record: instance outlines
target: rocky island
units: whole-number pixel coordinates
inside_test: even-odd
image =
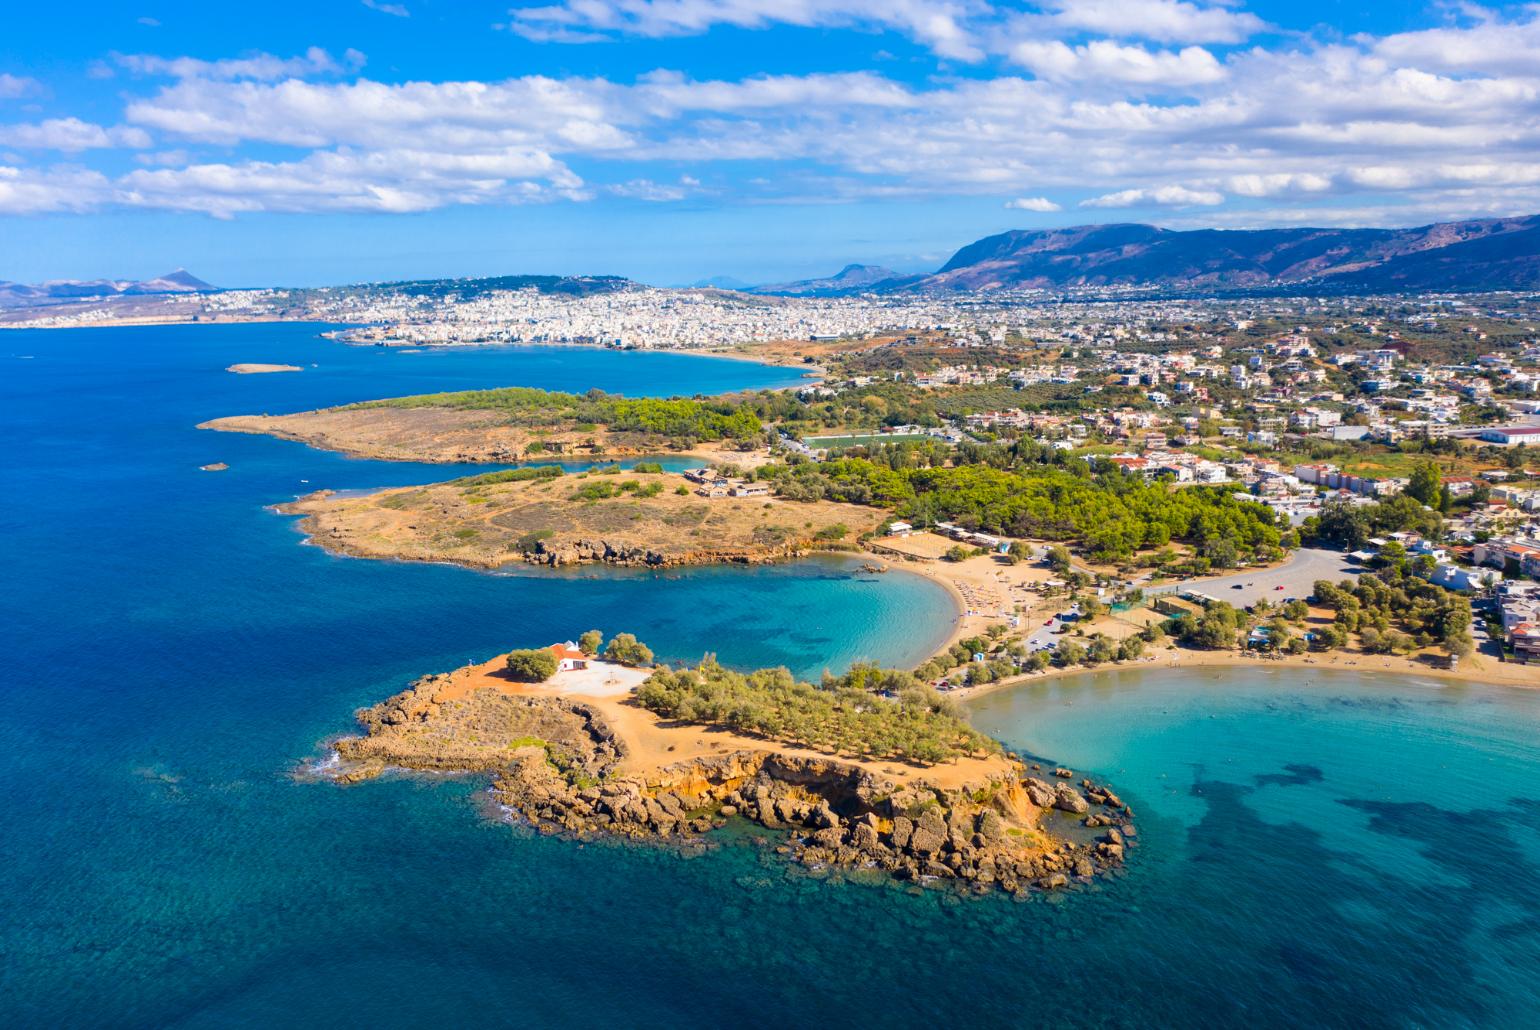
[[[363,733],[332,741],[338,759],[328,774],[344,784],[367,780],[390,768],[483,774],[492,778],[491,794],[516,820],[546,834],[695,842],[734,819],[745,819],[783,836],[775,850],[809,867],[876,870],[898,880],[957,884],[983,893],[998,889],[1019,895],[1085,881],[1122,863],[1136,833],[1130,808],[1110,790],[1065,770],[1026,764],[967,726],[945,700],[906,674],[862,666],[820,684],[796,683],[785,669],[736,674],[707,660],[694,669],[642,671],[598,655],[596,640],[512,655],[552,654],[549,678],[528,677],[510,655],[419,680],[403,693],[357,713]],[[626,635],[619,635],[608,653],[619,644],[651,654]],[[730,711],[711,700],[731,697]]]
[[[269,363],[237,363],[227,367],[225,371],[237,374],[266,374],[292,372],[299,372],[303,369],[297,365]]]
[[[833,502],[793,502],[770,496],[765,488],[750,483],[729,488],[664,471],[653,463],[568,475],[559,466],[540,466],[490,473],[428,486],[392,489],[361,496],[318,492],[277,508],[281,513],[305,516],[300,527],[317,543],[330,551],[361,557],[454,562],[486,569],[518,562],[554,566],[594,562],[655,568],[689,564],[765,562],[848,544],[878,524],[880,511]]]

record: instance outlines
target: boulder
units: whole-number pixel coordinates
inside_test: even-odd
[[[1007,835],[1007,828],[1005,822],[997,812],[986,809],[981,815],[978,822],[977,833],[979,846],[994,846],[1005,842]]]
[[[1038,808],[1048,808],[1053,806],[1055,799],[1055,788],[1041,779],[1029,778],[1024,781],[1024,786],[1030,802]]]
[[[909,848],[916,853],[927,856],[936,854],[943,850],[947,839],[947,828],[938,808],[929,808],[923,814],[910,837]]]
[[[1061,784],[1055,793],[1054,807],[1060,810],[1074,814],[1085,814],[1089,809],[1089,804],[1080,794],[1071,787]]]

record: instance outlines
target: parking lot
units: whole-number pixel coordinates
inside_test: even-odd
[[[1343,552],[1312,548],[1301,548],[1283,565],[1265,570],[1243,571],[1223,576],[1188,580],[1177,584],[1178,591],[1195,591],[1239,607],[1247,607],[1262,599],[1277,602],[1285,598],[1306,598],[1312,594],[1314,583],[1323,579],[1337,582],[1345,578],[1357,579],[1362,569],[1350,563]]]

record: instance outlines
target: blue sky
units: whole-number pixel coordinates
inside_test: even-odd
[[[144,277],[182,265],[221,285],[312,284],[408,277],[536,272],[619,274],[663,284],[721,274],[758,282],[829,273],[852,260],[931,270],[962,243],[1007,228],[1144,220],[1175,227],[1328,224],[1394,225],[1540,211],[1540,7],[1202,0],[1046,0],[1037,4],[966,0],[555,0],[515,6],[436,0],[241,4],[180,3],[33,5],[7,14],[0,49],[0,279]]]

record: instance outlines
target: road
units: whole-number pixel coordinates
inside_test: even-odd
[[[1311,595],[1315,581],[1325,579],[1336,583],[1344,578],[1357,579],[1361,568],[1348,562],[1345,553],[1315,548],[1300,548],[1286,564],[1267,570],[1242,571],[1232,575],[1182,581],[1176,585],[1178,592],[1192,590],[1239,607],[1247,607],[1264,598],[1277,603],[1285,598],[1305,598]]]

